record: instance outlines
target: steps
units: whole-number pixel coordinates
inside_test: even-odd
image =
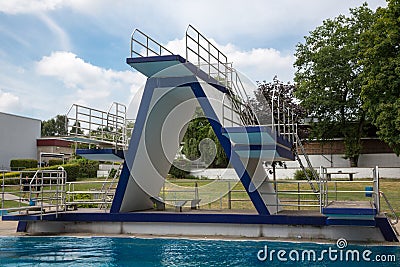
[[[230,139],[233,144],[233,149],[241,158],[257,158],[267,162],[293,160],[295,159],[292,149],[292,144],[285,138],[276,134],[270,127],[264,126],[246,126],[244,127],[228,127],[222,128],[222,134],[226,137]]]

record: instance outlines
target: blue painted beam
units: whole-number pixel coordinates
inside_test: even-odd
[[[308,225],[321,226],[326,225],[326,217],[322,216],[301,216],[279,215],[267,215],[269,216],[253,214],[217,214],[213,213],[209,214],[187,213],[160,213],[144,212],[122,213],[77,213],[59,213],[57,218],[54,214],[47,214],[43,215],[43,221],[86,222],[161,222],[184,223],[211,223],[234,224],[263,224],[300,225]],[[33,221],[40,220],[40,215],[16,215],[14,216],[4,216],[4,221],[14,221],[18,220],[29,221]]]

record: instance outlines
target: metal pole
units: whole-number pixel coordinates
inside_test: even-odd
[[[2,186],[2,210],[4,207],[4,202],[5,186],[5,171],[2,171],[3,175]],[[1,215],[3,216],[3,212]]]
[[[228,181],[228,209],[232,209],[232,202],[231,204],[232,199],[231,192],[230,181]]]
[[[298,210],[300,210],[300,183],[298,180],[297,185],[297,190],[298,196],[297,194],[298,202]]]

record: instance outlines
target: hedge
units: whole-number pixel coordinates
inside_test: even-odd
[[[41,168],[41,170],[58,170],[59,166],[62,166],[67,173],[67,181],[76,181],[76,180],[79,176],[79,171],[80,167],[79,164],[74,163],[72,164],[67,164],[54,166],[46,167]],[[31,169],[27,169],[23,171],[31,171],[33,172],[39,169],[37,168],[33,168]]]
[[[35,168],[38,166],[38,161],[34,159],[12,159],[10,162],[10,166],[12,171],[18,171],[22,169]]]
[[[304,169],[306,170],[307,174],[308,175],[306,177],[305,172],[302,170],[296,170],[294,174],[294,180],[307,180],[307,177],[308,176],[309,178],[313,180],[314,179],[312,170],[308,168]]]
[[[99,162],[97,161],[89,160],[81,158],[81,159],[72,160],[71,163],[76,164],[78,164],[80,168],[79,169],[79,177],[84,178],[98,177],[97,176],[97,171],[99,168]]]
[[[50,159],[49,162],[49,166],[56,166],[54,165],[60,166],[58,165],[63,165],[63,160],[61,159]]]
[[[63,164],[57,164],[52,166],[40,168],[43,170],[57,170],[61,166],[62,166],[67,173],[67,181],[76,181],[78,177],[82,178],[89,177],[97,177],[97,171],[99,167],[99,161],[94,161],[83,159],[77,159],[79,160],[74,160],[67,164],[62,165]],[[20,172],[5,173],[5,178],[16,177],[20,177]],[[34,167],[26,168],[22,170],[26,171],[34,172],[39,169],[37,167],[37,162],[35,159],[36,164]],[[23,162],[27,160],[13,160],[17,162]],[[54,160],[52,163],[56,164],[57,160]],[[0,179],[3,178],[1,174]]]
[[[186,176],[190,173],[187,171],[183,170],[179,168],[174,165],[171,165],[171,167],[169,171],[169,173],[172,177],[177,178],[186,178]]]

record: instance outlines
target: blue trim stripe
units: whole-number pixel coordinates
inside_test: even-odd
[[[193,75],[192,77],[196,76],[215,88],[220,91],[227,94],[231,94],[229,90],[218,82],[218,81],[190,62],[187,62],[182,56],[178,55],[166,55],[164,56],[141,57],[133,58],[126,58],[126,62],[133,67],[132,65],[138,64],[153,63],[160,62],[160,65],[163,65],[163,63],[173,61],[177,62],[179,64],[183,64]],[[170,65],[166,65],[164,66],[170,67]],[[173,86],[177,86],[176,82]],[[158,70],[162,72],[162,69]],[[172,77],[175,79],[176,77]],[[193,77],[192,79],[191,81],[193,81]]]
[[[390,223],[388,218],[384,216],[377,216],[375,219],[377,227],[379,227],[380,230],[386,241],[391,242],[399,242],[399,240],[396,233]]]
[[[377,212],[375,208],[369,208],[371,209],[363,208],[331,208],[327,207],[322,209],[322,213],[324,214],[328,214],[347,215],[376,215]]]
[[[354,219],[350,220],[346,219],[338,219],[328,218],[327,221],[327,225],[338,225],[357,226],[376,226],[376,224],[374,220],[366,220],[360,219],[362,220]]]
[[[301,216],[279,215],[270,215],[268,216],[252,214],[222,214],[176,213],[159,213],[145,212],[123,213],[72,213],[59,213],[57,218],[54,214],[47,214],[43,215],[43,221],[61,221],[84,222],[161,222],[184,223],[212,223],[235,224],[271,224],[294,225],[312,225],[319,226],[326,225],[326,217],[322,216]],[[29,221],[40,220],[40,215],[17,215],[13,216],[5,216],[3,220],[11,221],[20,220]]]
[[[293,145],[287,138],[282,135],[278,135],[275,133],[273,133],[271,127],[265,126],[246,126],[240,127],[236,126],[234,127],[225,127],[221,130],[223,135],[236,134],[242,133],[243,134],[247,134],[250,136],[245,140],[251,140],[251,134],[255,134],[259,133],[259,139],[264,134],[270,135],[276,144],[286,147],[290,149],[294,146]]]
[[[186,61],[182,56],[178,55],[165,55],[163,56],[156,56],[142,57],[128,58],[126,59],[126,63],[130,65],[132,64],[141,63],[155,62],[172,61],[177,61],[181,63],[185,63]]]
[[[110,213],[115,213],[120,212],[121,207],[123,199],[129,179],[130,175],[130,171],[128,166],[133,166],[133,162],[136,156],[138,149],[140,140],[145,124],[149,108],[153,94],[154,90],[157,85],[157,79],[149,78],[146,83],[143,94],[135,124],[129,146],[128,150],[126,153],[125,161],[116,190],[112,205],[110,209]]]
[[[27,221],[19,221],[17,227],[16,232],[26,232],[27,230]]]
[[[222,125],[219,123],[218,118],[213,109],[207,97],[200,84],[197,82],[190,85],[203,110],[215,133],[232,165],[235,169],[238,174],[243,174],[239,177],[251,200],[257,211],[261,215],[268,215],[270,214],[258,190],[250,191],[251,188],[255,188],[251,181],[251,178],[247,171],[245,165],[244,167],[242,163],[239,156],[232,150],[232,145],[229,139],[222,134]]]

